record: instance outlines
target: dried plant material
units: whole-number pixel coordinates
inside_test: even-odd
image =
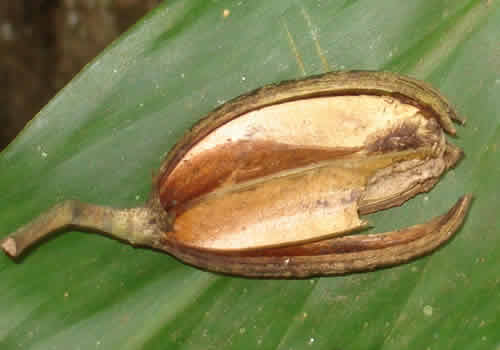
[[[383,234],[347,234],[367,226],[361,215],[400,205],[417,194],[428,191],[438,182],[441,175],[459,161],[463,152],[446,140],[445,133],[456,134],[452,120],[460,120],[444,97],[423,82],[391,73],[377,72],[339,72],[265,87],[230,101],[213,112],[192,128],[167,156],[154,183],[151,199],[144,208],[115,209],[71,201],[64,202],[7,237],[2,244],[3,251],[14,257],[52,231],[69,225],[100,231],[131,243],[163,250],[185,262],[211,271],[255,277],[299,277],[340,274],[399,264],[430,252],[449,239],[462,223],[471,201],[471,195],[463,196],[450,211],[423,224]]]

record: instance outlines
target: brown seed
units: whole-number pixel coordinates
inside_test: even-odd
[[[345,235],[368,225],[359,216],[399,205],[419,193],[429,191],[445,171],[456,164],[463,152],[446,141],[445,132],[456,134],[452,120],[459,120],[446,99],[425,83],[395,74],[382,72],[340,72],[265,87],[231,101],[211,113],[189,131],[167,156],[153,185],[151,199],[145,207],[121,210],[70,201],[62,203],[6,238],[1,246],[10,256],[17,256],[27,247],[49,233],[63,226],[74,225],[104,232],[134,244],[149,246],[163,250],[192,265],[218,272],[258,277],[299,277],[347,273],[398,264],[430,252],[447,240],[461,225],[471,200],[471,195],[463,196],[449,212],[426,223],[393,232],[371,235]]]

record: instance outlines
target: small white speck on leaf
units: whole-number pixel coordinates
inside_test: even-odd
[[[37,147],[37,151],[40,152],[41,157],[45,158],[49,155],[43,150],[41,145],[38,145]]]
[[[67,17],[67,22],[69,26],[74,27],[78,24],[79,20],[79,16],[77,12],[73,10],[74,11],[70,11]]]
[[[1,26],[0,31],[2,39],[9,41],[14,39],[14,33],[13,29],[12,24],[8,22],[4,22]]]
[[[433,312],[433,307],[429,305],[425,305],[423,309],[424,315],[429,317],[432,316]]]
[[[223,18],[227,18],[230,14],[230,10],[228,9],[224,9],[223,12]]]

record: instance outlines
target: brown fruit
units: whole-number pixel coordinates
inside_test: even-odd
[[[151,199],[144,208],[115,209],[71,201],[61,203],[6,238],[2,244],[3,251],[16,257],[26,248],[51,232],[66,226],[76,226],[100,231],[134,244],[148,246],[168,252],[186,263],[217,272],[258,277],[300,277],[349,273],[402,263],[432,251],[448,239],[461,225],[471,201],[471,195],[464,195],[449,212],[426,223],[383,234],[345,235],[366,226],[360,215],[399,205],[419,193],[429,191],[445,171],[456,164],[463,152],[446,141],[445,132],[456,134],[452,120],[459,120],[446,99],[425,83],[392,73],[380,72],[339,72],[264,87],[227,103],[211,113],[189,131],[167,156],[153,185]]]

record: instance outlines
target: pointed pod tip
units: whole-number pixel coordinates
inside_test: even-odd
[[[473,194],[471,193],[470,193],[463,195],[459,200],[459,206],[467,210],[474,198]]]
[[[462,223],[469,209],[471,203],[473,199],[473,195],[469,193],[464,195],[458,199],[454,206],[449,210],[447,214],[442,217],[445,218],[449,221],[453,222],[455,227],[453,231],[457,229]]]

